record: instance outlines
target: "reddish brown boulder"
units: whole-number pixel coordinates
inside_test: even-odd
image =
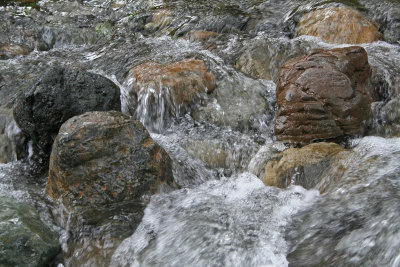
[[[209,72],[207,70],[205,63],[201,60],[191,58],[168,64],[162,64],[150,61],[139,65],[131,69],[130,76],[135,78],[132,86],[138,94],[142,90],[154,89],[158,93],[167,89],[171,90],[174,100],[177,105],[182,105],[186,106],[190,104],[199,93],[211,92],[215,87],[215,77]]]
[[[330,7],[313,11],[304,15],[300,20],[297,26],[297,35],[309,35],[319,37],[324,41],[330,43],[345,43],[354,44],[374,42],[382,38],[382,34],[378,32],[377,27],[370,22],[359,12],[350,8],[342,6],[343,7]]]
[[[355,135],[363,133],[363,122],[371,117],[370,105],[373,100],[371,83],[369,78],[370,70],[366,51],[360,47],[349,47],[329,50],[312,50],[307,55],[289,60],[281,67],[276,91],[278,108],[275,124],[275,134],[278,140],[300,143],[309,143],[316,140],[333,138],[344,135]]]
[[[62,125],[54,143],[50,159],[49,176],[46,191],[51,198],[56,199],[61,198],[64,205],[67,209],[75,214],[80,214],[85,219],[90,220],[92,224],[103,220],[102,213],[106,211],[108,215],[140,205],[142,197],[155,193],[160,185],[167,184],[174,186],[172,171],[172,162],[165,150],[153,141],[141,123],[127,116],[115,111],[108,112],[90,112],[71,118]]]

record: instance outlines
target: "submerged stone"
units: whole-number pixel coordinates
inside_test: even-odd
[[[365,121],[371,118],[371,112],[370,105],[373,100],[370,78],[370,69],[366,51],[360,47],[347,47],[328,50],[313,50],[304,56],[295,58],[288,61],[281,68],[276,92],[278,105],[278,110],[275,122],[275,134],[278,140],[304,144],[317,140],[334,138],[345,135],[356,135],[363,134]]]
[[[307,51],[311,49],[314,45],[310,42],[304,40],[300,41],[295,39],[289,41],[282,38],[276,38],[264,37],[255,39],[247,40],[242,49],[239,57],[235,64],[235,68],[252,77],[257,79],[276,80],[281,66],[284,62],[291,58],[303,55]]]
[[[349,154],[350,152],[335,143],[329,143],[321,142],[319,143],[315,143],[299,148],[291,148],[276,154],[271,157],[265,166],[265,171],[263,179],[264,184],[277,187],[284,188],[292,184],[296,185],[300,185],[307,189],[315,188],[318,183],[325,177],[329,168],[341,158]],[[345,168],[342,166],[337,169],[337,175],[336,180],[340,179],[340,170]],[[321,190],[325,190],[325,185],[323,188],[318,188]]]
[[[19,96],[14,107],[14,118],[21,130],[25,133],[32,139],[35,151],[39,153],[43,153],[45,159],[49,156],[54,139],[57,134],[60,127],[65,121],[74,116],[82,114],[88,111],[94,111],[121,110],[120,101],[120,91],[117,85],[108,79],[100,75],[80,70],[56,67],[49,70],[34,85]]]
[[[304,15],[300,20],[297,26],[297,35],[309,35],[319,37],[324,41],[330,43],[337,43],[341,44],[343,43],[356,44],[373,42],[381,39],[382,35],[374,25],[370,22],[359,12],[350,8],[342,6],[343,7],[330,7],[313,11]]]
[[[12,199],[0,197],[0,266],[25,266],[29,267],[44,266],[48,266],[51,262],[61,250],[58,240],[58,235],[41,222],[39,216],[34,208],[27,204],[18,202]]]
[[[147,131],[139,121],[115,111],[108,112],[90,112],[72,118],[63,124],[55,141],[51,155],[49,175],[46,191],[53,200],[60,198],[66,209],[82,217],[85,222],[96,225],[113,215],[118,214],[123,210],[136,210],[137,206],[141,206],[144,197],[156,193],[159,188],[165,185],[175,186],[173,180],[171,160],[163,148],[154,142]]]
[[[251,129],[259,128],[259,130],[268,131],[259,124],[265,125],[265,128],[269,128],[268,121],[272,121],[275,114],[275,101],[274,97],[275,91],[275,84],[269,81],[255,80],[242,75],[237,76],[228,77],[221,81],[213,92],[209,95],[208,100],[196,105],[191,114],[196,121],[204,121],[221,127],[225,126],[244,131]]]

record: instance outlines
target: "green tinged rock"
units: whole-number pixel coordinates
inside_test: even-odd
[[[7,266],[21,266],[25,267],[36,266],[46,266],[60,251],[60,246],[58,242],[58,235],[49,229],[41,222],[38,214],[34,208],[28,204],[20,203],[12,199],[0,197],[0,267]]]

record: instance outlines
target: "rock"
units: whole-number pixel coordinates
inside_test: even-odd
[[[97,224],[108,217],[119,213],[123,210],[136,209],[142,202],[142,198],[157,192],[160,186],[169,185],[174,186],[172,171],[172,163],[166,152],[152,140],[147,131],[139,121],[115,111],[108,112],[90,112],[72,118],[63,124],[55,141],[50,159],[49,179],[46,188],[47,194],[53,199],[61,198],[63,203],[67,209],[81,215],[83,219],[91,224]]]
[[[13,160],[12,145],[8,137],[7,132],[7,127],[10,122],[12,119],[12,110],[4,109],[5,108],[0,108],[0,163],[5,163],[9,162]]]
[[[0,60],[2,60],[12,58],[19,55],[26,55],[30,52],[29,51],[26,47],[16,44],[1,44],[0,42]]]
[[[370,68],[365,50],[360,47],[348,47],[329,50],[313,50],[304,56],[287,61],[281,68],[277,85],[277,93],[278,110],[275,122],[275,134],[278,140],[304,144],[317,140],[334,138],[345,135],[355,135],[362,134],[364,130],[364,121],[371,117],[370,105],[373,100],[372,95],[372,88],[369,76]]]
[[[227,168],[227,164],[228,152],[222,143],[217,140],[209,140],[195,140],[191,141],[183,147],[188,153],[190,155],[194,158],[202,161],[207,167],[216,168]]]
[[[202,42],[214,37],[217,37],[219,34],[215,32],[210,31],[206,31],[202,30],[204,31],[192,31],[188,33],[188,39],[191,41],[198,41]]]
[[[107,40],[111,40],[113,36],[115,29],[114,31],[113,25],[109,22],[105,22],[103,23],[98,23],[95,28],[96,33],[101,36],[104,36]]]
[[[20,203],[12,199],[0,197],[0,266],[48,266],[61,250],[58,240],[58,235],[43,224],[40,220],[39,216],[34,208],[28,204]]]
[[[350,152],[338,145],[333,143],[319,142],[321,143],[315,143],[299,148],[290,148],[282,152],[272,156],[265,166],[265,173],[263,179],[265,185],[285,188],[291,184],[300,185],[307,189],[314,188],[326,175],[329,168],[341,158],[349,154]],[[338,179],[337,177],[336,180],[340,179],[340,169],[343,172],[344,167],[337,168]],[[324,190],[325,186],[317,189]]]
[[[386,16],[381,26],[385,42],[386,41],[395,44],[400,42],[400,8],[399,5],[391,7],[388,11],[387,9],[382,13]]]
[[[6,4],[13,4],[26,5],[30,6],[28,5],[33,5],[37,3],[39,1],[37,0],[4,0],[0,1],[0,6]]]
[[[110,266],[110,259],[116,249],[122,241],[132,235],[137,227],[140,223],[143,216],[143,207],[136,213],[132,212],[132,210],[126,213],[122,210],[116,215],[110,216],[103,224],[92,227],[86,225],[83,227],[74,227],[69,231],[70,235],[67,241],[63,246],[67,247],[63,254],[64,266]],[[107,218],[107,213],[103,213],[106,215]]]
[[[275,86],[273,82],[261,80],[254,80],[240,74],[236,77],[228,77],[221,81],[213,93],[209,95],[208,100],[195,106],[191,114],[194,119],[198,121],[204,121],[221,127],[226,126],[245,131],[251,128],[257,128],[259,123],[264,124],[268,128],[268,122],[273,120],[275,113],[275,101],[274,96],[275,90]],[[267,104],[272,102],[272,105]]]
[[[242,170],[246,168],[251,157],[255,153],[254,148],[255,144],[252,140],[244,138],[239,139],[235,136],[229,136],[229,133],[224,133],[224,138],[212,138],[203,136],[202,139],[192,135],[182,146],[192,158],[199,160],[207,167],[217,169],[215,168],[234,170]]]
[[[25,135],[21,131],[18,127],[13,119],[12,114],[12,109],[5,109],[0,108],[0,163],[6,163],[25,158],[28,156],[28,152],[27,145],[28,141]]]
[[[264,47],[260,46],[255,46],[243,53],[235,64],[235,68],[247,74],[256,79],[261,79],[272,80],[272,77],[270,69],[271,65],[272,65],[270,61],[271,59],[268,52],[267,47]],[[248,49],[247,47],[244,49]]]
[[[398,96],[391,100],[383,106],[379,114],[378,115],[382,121],[381,125],[377,126],[372,133],[374,135],[378,134],[387,137],[400,137],[400,96]]]
[[[168,64],[162,64],[152,61],[143,63],[133,68],[129,72],[128,87],[132,88],[138,99],[137,117],[143,118],[143,123],[150,128],[162,128],[167,121],[182,114],[188,110],[189,106],[199,99],[201,94],[210,93],[215,87],[215,77],[207,69],[205,63],[201,60],[191,58]],[[152,125],[158,125],[158,127],[152,127]]]
[[[397,97],[391,100],[382,108],[383,116],[384,119],[386,123],[391,124],[395,124],[400,125],[400,96],[397,96]]]
[[[167,29],[166,29],[173,20],[173,15],[171,11],[167,9],[163,10],[161,10],[153,14],[152,18],[152,22],[147,23],[144,27],[146,30],[153,31],[160,29],[162,30],[160,31],[167,31]]]
[[[300,20],[297,26],[297,35],[309,35],[319,37],[324,41],[330,43],[336,43],[340,44],[347,43],[352,44],[369,43],[382,39],[382,34],[378,32],[378,28],[371,23],[359,12],[347,7],[342,6],[340,7],[329,7],[321,9],[318,9],[304,15]]]
[[[280,38],[272,38],[268,37],[266,38],[260,38],[248,40],[243,47],[240,53],[239,59],[235,62],[235,68],[252,77],[257,79],[276,80],[278,76],[279,70],[282,64],[290,58],[303,55],[307,51],[313,48],[313,44],[304,40],[300,41],[296,39],[288,40]]]
[[[54,139],[58,132],[59,128],[65,121],[74,116],[82,114],[88,111],[94,111],[121,110],[120,103],[120,92],[118,86],[108,79],[99,75],[79,70],[63,68],[52,68],[42,76],[36,84],[19,96],[14,107],[14,118],[21,130],[32,138],[35,152],[43,154],[46,159],[50,153]]]

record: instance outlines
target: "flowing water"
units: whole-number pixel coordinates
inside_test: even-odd
[[[152,138],[165,148],[173,161],[174,180],[182,189],[156,194],[149,200],[142,219],[138,221],[136,214],[123,213],[97,228],[69,229],[71,215],[47,198],[44,189],[46,178],[33,179],[29,174],[29,161],[15,161],[0,165],[0,195],[33,204],[38,211],[43,222],[59,233],[63,252],[57,264],[68,266],[400,266],[400,138],[392,135],[393,129],[400,129],[396,123],[388,125],[385,104],[400,92],[400,34],[396,35],[400,24],[400,2],[390,1],[247,0],[204,1],[200,0],[123,0],[59,1],[43,0],[33,4],[18,5],[14,2],[0,1],[0,44],[23,44],[23,55],[0,57],[0,102],[5,135],[10,145],[10,162],[23,155],[32,157],[32,150],[13,121],[10,112],[16,94],[33,83],[49,67],[57,65],[83,69],[108,77],[120,87],[122,111],[139,119],[151,133]],[[286,145],[275,140],[273,134],[273,122],[276,110],[275,82],[280,65],[288,59],[313,48],[329,48],[345,46],[328,44],[315,37],[295,36],[294,27],[300,16],[315,7],[338,5],[342,2],[364,12],[370,20],[380,24],[386,40],[360,45],[367,50],[373,83],[383,89],[382,100],[373,104],[374,117],[366,137],[350,139],[347,146],[353,151],[326,172],[327,190],[323,193],[293,185],[286,189],[265,186],[260,179],[266,162],[272,154],[287,149]],[[199,95],[199,103],[184,109],[176,103],[168,90],[157,92],[150,90],[143,91],[136,97],[130,70],[136,65],[150,60],[162,63],[177,62],[186,58],[202,59],[217,81],[217,93]],[[270,79],[254,79],[234,69],[235,63],[252,48],[259,47],[269,56]],[[200,30],[219,33],[207,39],[197,39],[195,33]],[[330,184],[339,165],[346,167],[339,182]],[[17,143],[25,143],[26,151],[17,151]],[[53,214],[63,214],[56,223]]]

